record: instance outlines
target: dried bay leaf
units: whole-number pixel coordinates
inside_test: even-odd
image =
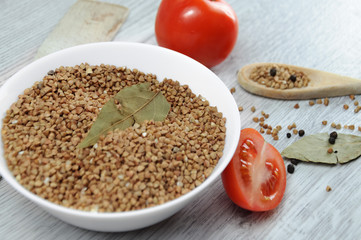
[[[292,159],[297,159],[302,161],[311,162],[323,163],[330,164],[345,163],[355,159],[361,156],[361,137],[356,135],[346,134],[339,133],[337,138],[335,144],[330,144],[328,140],[330,135],[327,133],[318,133],[320,134],[310,135],[306,136],[290,145],[290,146],[283,150],[281,154],[284,157]],[[334,152],[330,153],[327,152],[329,148],[332,148]]]
[[[98,140],[100,136],[117,128],[123,130],[131,126],[136,122],[141,123],[145,120],[163,121],[166,117],[170,109],[170,105],[160,91],[156,92],[149,90],[150,83],[143,83],[124,88],[121,90],[103,106],[103,107],[85,139],[78,145],[78,148],[85,148],[94,145]]]

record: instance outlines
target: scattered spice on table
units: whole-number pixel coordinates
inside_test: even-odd
[[[326,97],[324,100],[324,105],[327,106],[329,105],[329,99]]]
[[[296,159],[292,159],[290,160],[293,165],[298,165],[298,164],[300,161]]]
[[[289,124],[287,128],[290,130],[292,130],[292,129],[297,127],[296,123],[292,123],[290,126]]]
[[[330,144],[335,144],[336,139],[332,137],[330,137],[328,141],[329,141]]]
[[[326,191],[329,192],[333,189],[328,185],[326,188]]]
[[[300,137],[304,136],[305,132],[302,128],[301,131],[300,129],[298,133]]]
[[[361,106],[357,106],[354,110],[355,113],[357,113],[361,110]]]
[[[288,173],[292,174],[293,172],[294,174],[295,168],[293,164],[289,164],[288,163],[287,168]]]
[[[338,136],[337,132],[335,131],[334,131],[330,133],[330,137],[335,138],[335,140]]]

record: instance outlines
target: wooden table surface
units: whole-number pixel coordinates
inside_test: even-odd
[[[344,165],[331,166],[302,163],[296,166],[294,174],[287,174],[287,187],[283,201],[275,210],[263,213],[252,213],[239,208],[230,201],[223,188],[220,178],[196,200],[175,215],[157,224],[144,229],[121,233],[103,233],[84,230],[67,224],[48,214],[13,190],[3,179],[0,183],[0,239],[185,239],[361,239],[361,159]],[[247,93],[237,84],[236,71],[246,64],[257,62],[279,62],[318,69],[361,79],[361,0],[321,0],[288,1],[282,0],[271,1],[265,0],[228,0],[239,18],[239,33],[236,45],[230,56],[222,63],[212,69],[224,82],[230,88],[235,87],[234,97],[238,105],[245,109],[240,113],[242,128],[249,127],[259,129],[258,124],[253,122],[252,118],[259,115],[262,110],[271,115],[265,122],[274,126],[279,125],[283,126],[278,141],[273,140],[270,135],[264,135],[266,140],[271,143],[280,151],[300,137],[293,135],[289,140],[286,136],[288,125],[295,122],[298,129],[304,129],[307,134],[331,131],[330,122],[357,126],[355,131],[342,128],[340,132],[361,135],[357,128],[361,123],[361,112],[357,114],[353,112],[354,106],[349,96],[331,98],[329,106],[319,105],[309,106],[308,101],[283,101],[264,98]],[[0,85],[16,72],[34,60],[37,49],[75,1],[71,0],[56,1],[48,0],[1,0],[0,8]],[[123,5],[131,9],[128,18],[115,37],[114,41],[127,41],[157,44],[154,33],[154,23],[159,1],[115,0],[111,2]],[[326,119],[329,123],[326,127],[320,123]],[[326,192],[326,185],[332,186],[332,191]],[[344,104],[351,106],[347,111],[342,108]],[[256,113],[249,111],[252,106],[256,107]],[[355,99],[361,102],[361,96],[357,95]],[[293,107],[298,102],[299,110]]]

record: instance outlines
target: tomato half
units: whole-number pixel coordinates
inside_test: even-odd
[[[230,53],[235,45],[238,33],[238,22],[236,14],[229,4],[222,0],[162,0],[157,13],[155,25],[155,31],[156,39],[159,45],[182,53],[200,62],[210,68],[222,62]]]
[[[234,203],[245,209],[253,211],[267,211],[273,209],[278,206],[282,199],[285,191],[286,183],[286,171],[283,159],[279,152],[271,144],[267,143],[259,132],[251,128],[246,128],[241,131],[240,139],[235,153],[231,161],[222,174],[222,181],[225,189],[228,195]]]

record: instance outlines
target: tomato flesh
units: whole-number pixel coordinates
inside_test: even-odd
[[[278,206],[282,199],[285,191],[286,183],[286,172],[283,160],[279,152],[271,145],[264,140],[261,134],[254,129],[247,128],[242,130],[238,146],[236,151],[231,161],[222,174],[222,180],[225,190],[232,201],[241,207],[253,211],[265,211],[273,209]]]

